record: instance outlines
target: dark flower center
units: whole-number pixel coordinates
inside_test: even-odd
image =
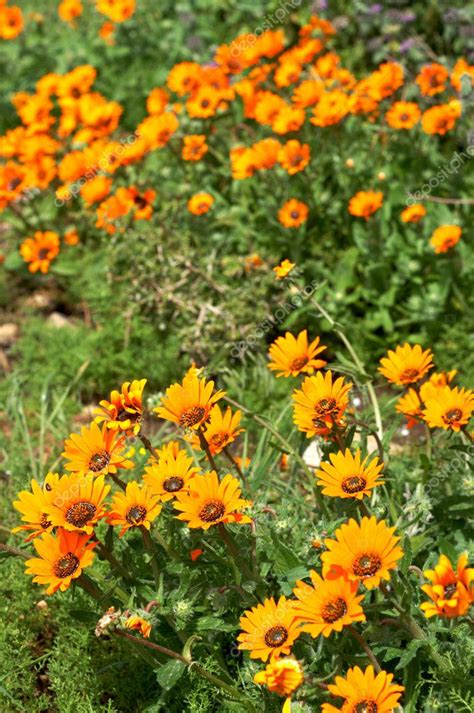
[[[458,421],[462,416],[462,410],[457,408],[447,411],[443,417],[443,420],[447,423],[452,423]]]
[[[176,492],[182,489],[184,484],[184,480],[180,477],[176,476],[172,476],[164,480],[163,485],[164,490],[168,492]]]
[[[77,527],[82,527],[86,525],[88,521],[94,517],[97,509],[95,505],[86,501],[80,501],[68,508],[65,518],[71,524]]]
[[[378,707],[376,703],[373,700],[365,699],[356,704],[353,709],[353,713],[377,713]]]
[[[290,214],[290,216],[291,218],[296,220],[299,216],[299,212],[297,210],[293,210]]]
[[[228,435],[225,433],[217,433],[213,435],[209,438],[209,443],[218,448],[219,448],[226,444],[228,440]]]
[[[49,520],[47,515],[44,513],[41,514],[40,524],[43,529],[45,529],[49,528],[52,524]]]
[[[451,599],[456,592],[457,590],[457,583],[453,583],[448,585],[444,588],[444,598],[447,599]]]
[[[416,380],[419,375],[419,370],[411,368],[404,370],[399,379],[403,382],[410,382]]]
[[[288,631],[285,627],[281,626],[274,626],[269,629],[265,634],[264,639],[266,645],[272,648],[276,648],[284,644],[288,638]]]
[[[337,406],[337,401],[333,398],[329,398],[327,399],[323,399],[316,404],[315,409],[317,413],[322,414],[328,414],[334,411]]]
[[[326,604],[323,608],[321,614],[323,621],[327,623],[332,623],[338,620],[344,616],[347,612],[347,605],[345,601],[342,597],[338,597],[338,598]]]
[[[139,505],[135,505],[130,508],[126,515],[126,520],[129,524],[133,526],[137,526],[141,524],[145,519],[147,513],[147,509],[143,506]]]
[[[49,253],[49,249],[47,248],[41,248],[38,253],[38,258],[41,260],[43,260],[47,258]]]
[[[199,516],[202,521],[207,522],[214,522],[220,519],[224,515],[225,511],[225,506],[223,502],[218,500],[210,501],[203,506],[199,512]]]
[[[89,462],[89,469],[94,472],[98,472],[104,469],[109,464],[110,460],[110,454],[106,451],[101,451],[94,454],[91,458]]]
[[[193,426],[201,422],[204,417],[206,412],[204,408],[199,406],[194,406],[187,410],[180,416],[179,420],[179,424],[184,428],[188,428]]]
[[[54,564],[53,571],[56,577],[61,578],[61,579],[73,575],[79,566],[80,562],[78,557],[69,551],[68,553],[64,555]]]
[[[365,553],[355,559],[353,566],[353,571],[358,577],[365,578],[373,576],[381,567],[381,559],[377,554]]]
[[[308,362],[308,357],[306,356],[302,356],[304,357],[299,357],[293,360],[290,366],[290,371],[298,371],[302,369]]]
[[[341,487],[343,491],[350,494],[354,493],[359,492],[365,488],[367,482],[362,476],[355,475],[347,478],[342,482]]]

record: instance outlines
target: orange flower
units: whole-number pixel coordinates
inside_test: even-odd
[[[349,211],[351,215],[358,217],[362,217],[368,220],[371,215],[372,215],[380,209],[383,203],[383,192],[365,191],[359,191],[349,200]]]
[[[292,98],[292,100],[295,106],[301,108],[306,108],[317,104],[324,92],[324,85],[322,81],[318,80],[305,80],[295,88]]]
[[[422,116],[422,126],[425,133],[432,135],[436,134],[443,135],[452,129],[455,125],[458,115],[450,104],[444,104],[431,107],[424,112]]]
[[[169,95],[167,91],[161,87],[157,87],[152,90],[148,96],[146,102],[147,111],[149,115],[159,115],[163,113],[167,106],[169,101]]]
[[[123,22],[128,19],[134,14],[136,5],[136,0],[96,0],[96,7],[99,12],[107,17],[114,22],[119,23]]]
[[[466,615],[474,598],[474,568],[467,568],[468,560],[468,553],[463,553],[458,560],[456,572],[447,556],[441,555],[437,564],[433,570],[424,570],[424,576],[430,580],[431,584],[424,585],[420,588],[428,595],[431,601],[422,603],[420,607],[427,619],[436,615],[441,617],[452,618]]]
[[[385,116],[387,122],[393,129],[402,129],[406,130],[410,129],[417,124],[420,119],[421,115],[420,109],[416,103],[399,101],[394,103]]]
[[[265,669],[256,673],[254,677],[254,683],[267,686],[268,690],[287,697],[281,713],[290,713],[291,709],[291,694],[303,683],[304,679],[303,673],[300,664],[293,658],[282,658],[268,663]]]
[[[246,611],[240,619],[240,626],[244,631],[237,636],[239,650],[250,650],[250,658],[265,661],[269,659],[273,661],[290,653],[292,645],[298,637],[300,632],[297,623],[294,618],[292,607],[292,602],[288,601],[285,596],[281,596],[277,603],[272,597]]]
[[[157,495],[151,493],[146,485],[140,486],[136,481],[132,481],[127,484],[125,492],[120,491],[115,494],[112,501],[111,509],[107,516],[107,521],[110,525],[117,526],[122,526],[118,537],[122,537],[130,528],[142,527],[150,531],[152,523],[161,512],[162,506],[159,502]]]
[[[287,107],[285,106],[278,114],[272,124],[272,128],[275,133],[282,135],[291,132],[296,132],[302,127],[305,121],[305,115],[304,110],[296,107]]]
[[[15,6],[8,7],[4,6],[0,8],[0,39],[7,40],[15,39],[23,31],[24,25],[22,12],[19,7]]]
[[[33,238],[29,237],[20,245],[20,253],[25,261],[28,263],[28,270],[33,273],[39,271],[45,274],[48,272],[51,261],[59,254],[60,239],[58,234],[52,231],[44,231],[46,232],[36,231]]]
[[[62,0],[58,7],[58,14],[61,20],[71,23],[73,25],[75,19],[81,16],[83,12],[83,8],[81,0]]]
[[[143,379],[123,383],[120,391],[114,390],[110,392],[110,401],[104,400],[100,401],[98,408],[94,411],[97,415],[95,419],[95,423],[100,423],[105,422],[107,428],[118,431],[124,432],[128,435],[138,435],[140,430],[143,411],[142,400],[143,390],[147,380]]]
[[[167,84],[170,90],[181,96],[183,96],[196,90],[200,83],[201,73],[201,69],[200,65],[194,62],[182,62],[174,66],[169,73],[167,79]]]
[[[406,343],[402,346],[397,346],[395,351],[389,350],[387,356],[380,360],[381,365],[378,370],[384,376],[392,383],[402,386],[417,382],[433,367],[433,356],[430,349],[423,351],[419,344],[412,346]]]
[[[285,258],[279,265],[273,268],[277,280],[284,279],[292,271],[296,264]]]
[[[282,206],[278,212],[278,219],[282,225],[289,228],[291,227],[296,228],[306,222],[309,210],[306,204],[295,199],[290,199]]]
[[[65,231],[63,238],[64,243],[71,246],[77,245],[80,241],[80,238],[76,228],[75,227],[69,229]]]
[[[146,143],[150,151],[165,146],[179,127],[179,122],[176,116],[173,112],[165,112],[160,115],[147,117],[137,128],[137,133]]]
[[[287,377],[292,376],[296,376],[302,373],[312,374],[316,369],[320,369],[325,366],[327,362],[317,357],[320,353],[326,349],[326,346],[320,344],[320,338],[316,337],[312,342],[308,344],[307,330],[303,330],[296,338],[290,332],[286,332],[285,336],[279,336],[270,347],[269,352],[269,357],[273,360],[268,363],[268,368],[278,372],[277,377],[283,376]]]
[[[218,391],[214,393],[214,382],[200,378],[195,369],[189,371],[183,379],[182,383],[176,383],[167,388],[165,396],[161,400],[162,405],[153,409],[159,417],[175,423],[183,428],[196,430],[206,423],[209,417],[212,407],[225,395],[225,391]]]
[[[65,449],[62,455],[67,461],[64,469],[75,472],[91,472],[97,475],[109,473],[116,473],[118,469],[128,469],[133,467],[133,461],[127,460],[123,452],[126,438],[118,435],[116,431],[107,428],[105,424],[101,428],[94,422],[87,426],[82,427],[80,434],[73,433],[64,443]]]
[[[31,479],[31,491],[20,491],[17,495],[18,500],[13,502],[13,507],[22,514],[21,521],[25,523],[13,529],[12,532],[32,531],[26,539],[26,543],[46,532],[51,532],[53,526],[47,514],[46,510],[51,500],[53,488],[57,483],[59,478],[57,473],[48,472],[41,486],[35,479]]]
[[[418,223],[426,215],[426,211],[425,207],[421,204],[413,204],[402,211],[401,216],[401,220],[405,223]]]
[[[182,158],[187,161],[198,161],[208,152],[208,146],[206,142],[206,135],[190,135],[183,138]]]
[[[302,144],[297,140],[290,140],[279,150],[278,158],[280,165],[287,171],[289,175],[293,175],[303,170],[308,165],[310,158],[310,148],[308,144]]]
[[[471,86],[474,86],[474,66],[467,63],[465,59],[461,58],[456,63],[452,71],[451,76],[451,83],[454,88],[457,92],[461,92],[463,78],[466,77],[468,81],[471,80]]]
[[[186,104],[186,108],[189,116],[193,118],[208,118],[214,115],[216,112],[222,99],[220,92],[215,90],[212,86],[204,85],[197,89],[187,101]]]
[[[205,426],[204,437],[208,444],[211,454],[215,454],[219,453],[237,438],[240,433],[244,432],[244,428],[239,428],[242,414],[238,409],[234,414],[229,406],[224,413],[217,403],[211,410],[209,419]],[[199,448],[199,441],[194,445]]]
[[[423,67],[421,71],[417,76],[415,80],[416,83],[420,88],[421,93],[425,96],[433,96],[445,90],[445,84],[449,77],[449,71],[442,65],[437,63],[433,63]]]
[[[352,383],[345,383],[342,376],[333,381],[332,371],[328,371],[324,374],[320,371],[314,375],[305,378],[300,389],[293,391],[294,409],[294,422],[300,431],[305,432],[308,438],[318,435],[327,435],[336,426],[342,426],[342,418],[348,405],[348,392],[352,387]]]
[[[329,692],[334,696],[343,698],[342,708],[336,707],[329,703],[323,703],[320,713],[391,713],[399,708],[399,699],[404,690],[403,686],[392,683],[393,675],[381,670],[377,675],[371,665],[363,671],[357,666],[348,670],[346,677],[336,676],[335,683],[328,685]]]
[[[152,627],[150,621],[141,616],[135,615],[131,615],[127,617],[124,623],[125,628],[138,631],[145,639],[150,637]]]
[[[338,123],[345,117],[349,110],[348,100],[347,95],[342,91],[337,89],[330,92],[325,92],[321,97],[319,101],[313,110],[314,117],[310,119],[311,123],[320,127],[324,127],[334,125]]]
[[[210,209],[214,202],[214,198],[209,194],[205,192],[196,194],[190,198],[187,204],[188,209],[192,214],[200,216],[207,213]]]
[[[456,225],[443,225],[436,229],[431,236],[430,241],[431,246],[433,247],[436,254],[444,253],[447,252],[458,243],[461,237],[462,231],[460,227]]]
[[[274,167],[278,160],[278,155],[281,145],[277,139],[271,138],[267,138],[255,143],[252,147],[252,159],[256,168],[261,169],[270,169]]]
[[[102,175],[98,175],[93,178],[82,186],[80,193],[87,206],[103,201],[109,194],[112,186],[112,179]]]
[[[405,394],[399,398],[395,407],[396,412],[405,415],[408,419],[407,424],[407,428],[412,428],[418,421],[423,420],[422,409],[421,410],[422,403],[417,391],[413,388],[409,388],[406,394]]]
[[[150,188],[142,193],[141,194],[135,186],[131,186],[127,188],[118,188],[116,195],[117,199],[124,204],[129,204],[130,210],[134,210],[134,220],[150,220],[153,213],[152,205],[156,198],[156,192]]]
[[[115,24],[106,20],[101,26],[99,30],[99,36],[103,41],[111,47],[114,43],[113,37],[115,30]]]
[[[269,91],[263,91],[258,93],[254,110],[254,117],[257,122],[263,125],[272,125],[278,115],[287,105],[283,98]]]
[[[474,407],[474,391],[456,387],[452,389],[448,385],[428,393],[425,398],[425,408],[423,412],[424,419],[431,428],[441,428],[458,432],[469,423]]]
[[[177,491],[174,506],[181,513],[176,518],[186,522],[189,528],[199,528],[207,531],[211,526],[226,524],[248,524],[252,522],[251,518],[240,511],[250,506],[251,502],[241,498],[240,482],[230,474],[226,474],[220,482],[215,470],[202,475],[198,474],[190,481],[186,491]]]

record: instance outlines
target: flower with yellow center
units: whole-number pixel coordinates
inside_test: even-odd
[[[173,506],[181,512],[176,518],[187,522],[189,528],[200,528],[207,531],[211,526],[221,523],[232,523],[247,524],[251,522],[251,518],[241,513],[242,509],[250,506],[251,502],[241,498],[240,482],[230,474],[226,474],[220,482],[215,470],[203,475],[196,475],[189,484],[187,492],[178,492]]]
[[[146,485],[141,487],[137,482],[133,481],[127,484],[125,492],[119,492],[114,495],[111,509],[107,516],[107,522],[112,525],[122,527],[119,536],[122,537],[129,528],[143,527],[150,531],[151,524],[161,512],[162,508],[156,495],[152,494]]]
[[[430,349],[423,351],[419,344],[412,346],[406,343],[402,346],[397,346],[395,351],[389,350],[387,356],[382,358],[380,362],[379,372],[384,376],[392,383],[402,386],[417,382],[433,367],[433,356]]]
[[[224,414],[217,403],[211,411],[209,420],[206,425],[204,433],[205,440],[207,441],[211,454],[216,454],[220,452],[237,438],[240,433],[244,432],[244,428],[239,428],[242,414],[238,409],[234,414],[229,406]],[[193,446],[199,447],[199,439],[194,439]]]
[[[184,378],[181,384],[175,383],[168,388],[165,395],[161,400],[162,405],[154,409],[158,416],[175,423],[184,429],[197,429],[208,420],[210,412],[215,403],[224,396],[225,392],[221,390],[214,393],[214,382],[199,377],[194,370],[190,370]]]
[[[318,372],[312,376],[306,377],[300,390],[293,391],[294,409],[294,422],[300,431],[306,432],[308,438],[318,435],[327,435],[333,427],[342,425],[342,417],[348,405],[348,392],[353,387],[351,383],[346,384],[343,377],[339,377],[334,382],[332,373],[329,369],[325,374]]]
[[[316,474],[319,478],[318,485],[323,486],[322,494],[334,497],[362,499],[365,495],[369,496],[374,487],[385,482],[379,479],[383,465],[376,456],[368,463],[368,456],[362,460],[359,448],[354,455],[347,448],[344,453],[342,451],[329,455],[330,463],[322,462]]]
[[[332,580],[325,580],[312,569],[310,575],[313,586],[297,580],[296,587],[293,591],[298,600],[294,605],[293,610],[295,618],[302,626],[301,630],[308,633],[314,638],[322,634],[324,637],[328,637],[333,631],[340,632],[344,627],[366,619],[360,604],[364,594],[357,596],[358,582],[351,582],[342,577]]]
[[[469,423],[474,407],[474,391],[463,388],[445,386],[441,388],[425,397],[425,407],[423,411],[424,418],[429,427],[434,428],[441,428],[458,432]]]
[[[123,383],[120,391],[114,390],[110,393],[110,400],[101,400],[99,407],[94,411],[97,415],[95,419],[96,424],[104,422],[109,429],[125,432],[128,435],[138,435],[140,429],[143,411],[142,402],[142,398],[143,390],[147,380],[143,379]]]
[[[264,670],[258,672],[254,677],[254,683],[267,686],[268,690],[282,696],[287,696],[286,700],[281,713],[290,713],[291,709],[291,694],[299,688],[304,680],[303,672],[301,667],[297,660],[289,657],[285,657],[274,661],[269,662]]]
[[[58,526],[71,531],[80,530],[91,535],[97,522],[105,516],[104,501],[111,487],[105,484],[105,475],[95,477],[91,474],[74,473],[62,476],[52,490],[51,497],[46,507],[46,513],[53,526]]]
[[[31,531],[26,540],[28,542],[46,532],[51,532],[53,525],[48,516],[46,510],[51,498],[53,488],[59,479],[59,474],[49,472],[46,476],[43,485],[40,485],[34,478],[31,482],[31,492],[27,491],[20,491],[17,496],[18,500],[14,501],[13,505],[22,515],[21,521],[25,523],[13,529],[12,532]]]
[[[343,698],[344,702],[341,708],[328,703],[323,703],[320,713],[393,713],[398,706],[400,697],[404,690],[403,686],[392,683],[393,675],[383,671],[375,675],[373,666],[369,665],[364,672],[357,666],[348,670],[346,677],[336,676],[334,684],[328,684],[328,691],[334,696]]]
[[[94,557],[92,550],[97,543],[89,542],[89,535],[78,532],[69,532],[60,528],[55,536],[46,532],[34,541],[34,545],[39,557],[26,560],[26,573],[35,575],[33,581],[47,586],[46,593],[51,594],[59,590],[64,592],[70,585],[72,580],[80,576],[83,569],[91,565]]]
[[[273,268],[277,280],[284,279],[292,271],[296,264],[287,259],[284,259],[279,265]]]
[[[378,522],[374,516],[370,518],[364,516],[360,524],[351,519],[335,531],[335,539],[325,539],[327,550],[321,556],[323,563],[323,576],[327,579],[334,579],[342,576],[351,581],[362,582],[367,589],[372,589],[379,586],[382,580],[390,580],[390,570],[394,569],[398,560],[403,556],[403,551],[397,544],[400,538],[393,535],[395,528],[389,528],[383,520]]]
[[[199,472],[199,469],[193,465],[193,458],[188,456],[185,451],[180,450],[176,456],[170,455],[161,458],[157,461],[152,461],[145,469],[143,480],[151,492],[158,497],[160,501],[164,502],[170,500],[176,496],[178,492],[187,491],[188,486],[193,477]]]
[[[457,567],[455,572],[449,559],[445,555],[441,555],[437,564],[433,570],[424,570],[424,576],[432,582],[420,588],[427,594],[431,601],[424,602],[420,606],[426,617],[429,618],[436,615],[442,617],[451,618],[463,616],[468,612],[470,605],[474,600],[474,568],[468,568],[468,553],[463,553],[458,560]]]
[[[137,631],[145,638],[149,638],[150,636],[152,627],[150,621],[141,616],[137,615],[131,615],[125,620],[124,625],[125,628]]]
[[[119,435],[116,431],[108,429],[104,423],[101,429],[95,422],[83,427],[80,434],[73,433],[65,442],[65,449],[62,456],[68,461],[65,466],[66,470],[85,473],[90,472],[95,475],[111,473],[116,473],[118,469],[128,469],[133,467],[133,461],[127,460],[123,452],[125,444],[125,437]]]
[[[240,626],[244,631],[237,636],[239,650],[250,650],[250,658],[266,661],[269,659],[273,661],[290,653],[293,644],[300,634],[299,626],[295,620],[293,612],[293,602],[281,596],[277,603],[272,597],[244,612],[240,620]]]
[[[304,330],[295,337],[290,332],[286,332],[284,336],[279,336],[270,347],[269,352],[269,356],[271,360],[267,365],[269,369],[278,372],[277,377],[286,376],[284,377],[296,376],[301,373],[305,373],[312,374],[316,369],[320,369],[328,363],[321,359],[316,358],[318,354],[325,350],[326,346],[320,344],[320,340],[318,336],[309,344],[308,339],[307,330]]]

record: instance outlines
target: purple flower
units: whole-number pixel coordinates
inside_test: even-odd
[[[417,43],[417,40],[413,38],[410,38],[405,40],[401,43],[399,47],[399,51],[402,53],[406,52],[413,48]]]
[[[383,7],[381,3],[375,3],[367,8],[367,9],[368,14],[374,15],[378,14],[382,11]]]

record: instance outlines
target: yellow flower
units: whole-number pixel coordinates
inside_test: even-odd
[[[122,537],[128,529],[138,527],[143,527],[150,531],[151,524],[160,513],[162,509],[157,496],[152,494],[146,486],[140,487],[137,482],[132,481],[127,484],[125,492],[119,492],[114,495],[112,503],[112,508],[107,517],[107,522],[112,525],[117,525],[122,527],[119,536]]]
[[[268,688],[268,690],[282,696],[286,696],[287,700],[283,709],[282,713],[291,710],[289,702],[291,694],[303,683],[304,679],[303,673],[300,665],[297,660],[293,658],[286,657],[273,661],[269,662],[264,670],[258,672],[254,677],[254,683],[264,685]]]
[[[169,454],[161,458],[157,461],[152,461],[145,469],[143,480],[151,492],[158,497],[160,501],[164,502],[176,497],[178,492],[186,491],[189,484],[195,475],[199,472],[199,468],[193,466],[193,458],[188,456],[185,451],[179,450],[176,456]]]
[[[397,346],[395,351],[389,350],[388,355],[380,360],[379,372],[383,375],[392,383],[403,386],[419,381],[433,366],[433,356],[430,349],[423,351],[421,346],[417,344],[413,347],[407,343],[402,346]]]
[[[309,345],[308,342],[307,330],[303,330],[296,338],[291,333],[286,332],[285,336],[278,337],[270,347],[269,352],[269,356],[273,360],[267,364],[268,368],[278,372],[277,377],[286,376],[284,377],[295,376],[301,373],[305,373],[312,374],[315,369],[320,369],[328,363],[321,359],[315,357],[327,348],[323,345],[319,346],[321,340],[317,336]]]
[[[338,426],[342,424],[342,417],[348,405],[348,392],[353,387],[351,383],[346,384],[342,376],[333,381],[332,371],[327,371],[324,375],[321,371],[312,376],[306,377],[300,390],[295,390],[293,394],[294,406],[294,422],[300,431],[306,432],[308,438],[318,435],[327,435],[335,425]]]
[[[323,703],[320,713],[392,713],[398,706],[400,697],[405,688],[397,684],[392,684],[393,675],[382,671],[376,675],[371,665],[363,671],[357,666],[348,670],[346,677],[336,676],[335,684],[328,684],[328,691],[334,696],[344,698],[342,708],[337,708],[328,703]]]
[[[215,405],[210,412],[210,416],[205,428],[204,436],[209,446],[209,450],[213,455],[221,452],[227,446],[235,440],[240,433],[245,431],[239,427],[242,414],[238,409],[234,414],[229,406],[223,414],[219,405]],[[199,443],[197,439],[193,444],[199,447]]]
[[[281,596],[277,603],[272,597],[246,611],[240,619],[240,626],[244,631],[237,636],[239,650],[250,650],[250,658],[273,661],[281,656],[289,654],[294,641],[298,638],[300,631],[293,615],[293,602],[287,600],[285,596]]]
[[[283,279],[292,271],[295,266],[295,263],[293,263],[287,259],[284,259],[279,265],[273,268],[277,280]]]
[[[173,422],[185,429],[197,429],[207,421],[211,410],[215,403],[225,395],[224,390],[213,393],[214,387],[214,381],[206,382],[205,378],[200,378],[196,375],[195,370],[190,370],[181,383],[175,383],[166,390],[166,395],[161,399],[162,405],[153,410],[162,418]]]
[[[115,431],[107,429],[105,423],[101,428],[95,422],[83,427],[80,434],[72,434],[65,442],[65,449],[62,455],[68,461],[64,469],[76,472],[91,472],[96,475],[110,473],[116,473],[118,469],[128,469],[133,467],[133,462],[126,459],[123,453],[125,442],[124,436],[119,436]]]
[[[336,454],[329,454],[330,463],[323,462],[316,474],[319,478],[318,485],[323,486],[322,494],[334,497],[362,499],[364,495],[370,495],[373,488],[385,482],[379,479],[383,465],[376,456],[368,463],[368,456],[361,461],[361,451],[357,450],[354,456],[347,448],[343,454],[342,450]]]
[[[131,615],[124,621],[124,626],[129,629],[138,631],[144,638],[149,638],[151,633],[152,626],[148,620],[138,615]]]
[[[400,538],[393,535],[394,528],[388,528],[384,520],[377,522],[375,517],[363,517],[360,524],[351,519],[335,531],[335,539],[326,539],[325,544],[329,550],[320,555],[323,562],[323,577],[330,579],[343,576],[350,581],[362,582],[368,590],[379,586],[381,581],[390,579],[389,571],[395,568],[397,562],[403,555],[403,551],[397,544]]]
[[[455,572],[449,559],[445,555],[441,555],[438,562],[434,569],[424,571],[425,577],[430,580],[431,584],[424,585],[420,588],[428,595],[431,601],[423,602],[420,606],[427,618],[437,615],[443,617],[452,618],[465,615],[474,599],[474,568],[468,568],[468,553],[464,553],[458,559],[457,568]]]
[[[53,526],[59,526],[69,531],[81,530],[91,535],[94,527],[100,519],[104,517],[105,511],[103,504],[106,496],[110,490],[110,486],[105,484],[105,475],[95,477],[91,474],[72,473],[61,477],[58,482],[53,488],[49,502],[46,506],[47,515]]]
[[[452,388],[445,386],[425,397],[425,407],[423,411],[424,418],[428,425],[432,428],[438,427],[447,430],[459,431],[468,424],[474,409],[474,391],[463,388],[459,389],[458,387]]]
[[[92,550],[97,543],[89,542],[89,535],[78,532],[68,532],[59,528],[56,537],[49,533],[45,533],[34,541],[34,545],[39,557],[26,560],[26,573],[35,575],[33,581],[47,585],[46,594],[52,594],[58,590],[65,591],[70,585],[72,580],[80,576],[84,568],[90,566],[94,557]]]
[[[181,512],[176,518],[187,522],[190,528],[200,528],[207,531],[211,526],[221,523],[236,523],[245,524],[251,522],[251,518],[238,511],[251,505],[251,503],[241,498],[240,482],[230,474],[225,475],[221,482],[214,470],[203,475],[196,475],[190,483],[187,492],[179,492],[174,503],[174,507]]]
[[[42,487],[34,478],[31,482],[31,488],[32,492],[26,491],[20,491],[17,496],[18,500],[14,501],[13,505],[22,515],[21,520],[26,523],[14,528],[11,532],[32,531],[26,539],[27,542],[37,537],[45,532],[51,532],[53,526],[47,514],[46,509],[50,501],[54,485],[59,481],[59,474],[49,472],[46,476]]]
[[[364,595],[357,596],[358,582],[351,582],[342,577],[332,580],[325,580],[312,569],[310,575],[313,587],[299,580],[293,592],[298,599],[293,608],[295,619],[302,624],[301,630],[308,633],[314,638],[320,635],[327,637],[334,631],[339,632],[345,627],[355,622],[365,621],[366,618],[360,605]]]
[[[120,392],[114,389],[110,395],[110,401],[104,400],[100,401],[100,407],[95,410],[96,415],[95,422],[98,423],[105,422],[107,428],[124,432],[128,435],[136,435],[139,433],[142,419],[142,398],[143,390],[147,380],[143,379],[123,383]]]

